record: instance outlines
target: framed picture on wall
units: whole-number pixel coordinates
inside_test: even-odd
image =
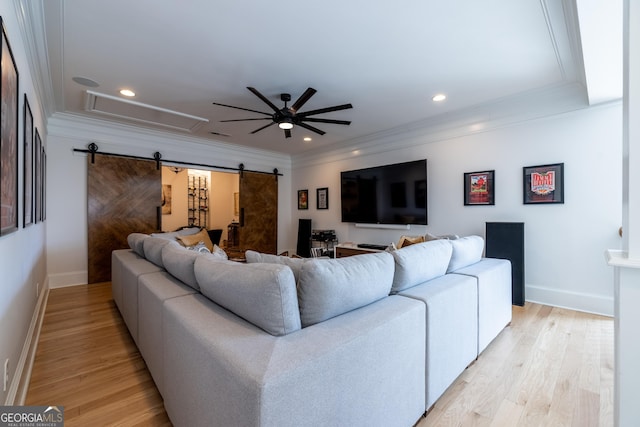
[[[523,204],[535,204],[564,203],[564,163],[523,167]]]
[[[490,170],[486,171],[464,173],[464,206],[485,205],[495,205],[495,170]]]
[[[35,188],[34,197],[34,223],[37,223],[42,220],[42,193],[43,195],[42,186],[42,158],[41,154],[42,150],[42,143],[38,129],[36,126],[34,136],[34,184]]]
[[[328,198],[328,188],[319,188],[316,190],[317,209],[320,209],[318,210],[328,209],[329,205]]]
[[[0,17],[1,36],[0,69],[0,112],[2,119],[2,125],[0,131],[0,235],[5,235],[18,230],[18,143],[19,139],[18,132],[19,77],[17,68],[8,40],[3,21]]]
[[[34,158],[33,141],[34,137],[33,118],[26,94],[24,96],[24,118],[23,141],[24,150],[23,167],[23,177],[24,181],[23,196],[23,227],[33,224],[33,192],[34,188],[33,183],[33,166]]]
[[[305,190],[298,190],[298,209],[301,210],[307,210],[308,208],[308,189],[303,189]]]

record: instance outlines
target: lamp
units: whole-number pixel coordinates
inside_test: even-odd
[[[279,128],[284,130],[288,130],[293,128],[294,127],[293,122],[291,118],[287,117],[278,123]]]
[[[172,166],[171,168],[170,166],[170,170],[177,174],[180,172],[181,172],[185,169],[181,167]]]

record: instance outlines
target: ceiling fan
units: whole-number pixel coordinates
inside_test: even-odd
[[[227,107],[262,114],[269,117],[251,118],[227,120],[221,120],[221,122],[251,121],[258,120],[270,120],[272,122],[249,133],[254,134],[275,124],[284,130],[285,138],[291,137],[291,129],[296,125],[322,135],[327,133],[305,122],[349,125],[351,121],[309,117],[329,112],[353,108],[351,104],[346,104],[302,112],[297,111],[317,92],[314,88],[309,88],[295,101],[291,107],[287,107],[287,103],[291,100],[291,95],[287,93],[281,93],[280,98],[284,103],[284,107],[280,109],[256,89],[252,87],[247,87],[247,89],[257,96],[273,110],[273,113],[265,112],[213,102],[212,104]]]

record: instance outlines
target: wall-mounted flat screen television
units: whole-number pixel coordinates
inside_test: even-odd
[[[342,222],[347,222],[367,224],[412,224],[427,225],[427,161],[424,159],[415,161],[341,172],[341,206]]]

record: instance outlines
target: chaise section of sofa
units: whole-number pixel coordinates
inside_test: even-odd
[[[166,301],[163,319],[165,368],[164,375],[166,409],[174,425],[195,426],[314,426],[318,425],[381,426],[409,426],[414,424],[424,411],[424,362],[425,306],[419,302],[400,297],[390,297],[287,335],[276,337],[223,309],[202,295],[196,294]]]

